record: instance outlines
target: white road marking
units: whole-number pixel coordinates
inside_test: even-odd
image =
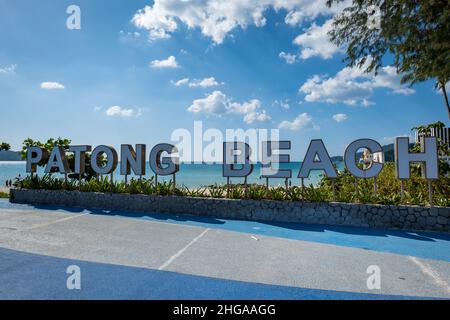
[[[449,293],[450,293],[450,285],[443,279],[440,276],[437,272],[430,267],[423,263],[415,257],[407,257],[418,266],[424,274],[428,275],[433,281],[436,285],[444,289]]]
[[[32,227],[20,230],[20,229],[17,231],[28,231],[43,227],[44,227],[62,222],[72,220],[89,214],[87,213],[83,214],[81,214],[61,219],[47,223],[43,224],[36,225]]]
[[[157,269],[159,270],[163,270],[169,266],[172,262],[180,256],[191,246],[205,235],[210,229],[210,228],[205,229],[201,234],[196,237],[183,248],[176,253],[176,254],[171,257],[162,265]]]

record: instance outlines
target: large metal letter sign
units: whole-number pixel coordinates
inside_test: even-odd
[[[113,172],[117,168],[118,158],[117,152],[114,148],[102,145],[95,148],[92,153],[91,158],[91,166],[97,174],[109,174]],[[101,163],[103,154],[105,154],[107,159],[105,160],[107,161],[105,166],[101,166]]]
[[[86,152],[90,152],[92,148],[91,146],[87,145],[81,145],[79,146],[70,146],[68,151],[74,153],[74,163],[75,161],[74,169],[74,173],[80,175],[84,174],[85,170],[85,166]]]
[[[437,137],[426,137],[422,140],[421,145],[422,153],[409,153],[409,138],[405,137],[400,137],[396,139],[395,150],[396,169],[397,179],[410,179],[410,163],[422,163],[422,175],[424,179],[432,180],[439,179],[438,159],[437,142]]]
[[[361,139],[353,142],[346,148],[344,159],[346,167],[352,175],[358,178],[370,178],[377,177],[380,173],[383,167],[383,164],[372,161],[369,168],[364,170],[358,167],[357,162],[357,154],[358,150],[363,148],[368,149],[371,154],[382,152],[382,148],[380,144],[374,140],[368,139]]]
[[[48,151],[46,149],[38,147],[29,147],[28,146],[27,151],[26,160],[27,158],[26,171],[28,173],[35,173],[37,169],[37,165],[42,162],[47,162],[49,155]]]
[[[330,157],[328,153],[322,140],[312,140],[310,144],[300,171],[298,177],[299,178],[308,178],[311,171],[316,170],[323,170],[326,176],[330,178],[337,178],[338,176],[336,171],[333,165]],[[315,159],[318,158],[318,160]]]
[[[290,156],[287,154],[273,154],[274,151],[285,150],[291,150],[291,141],[269,141],[262,143],[262,172],[261,176],[264,178],[292,178],[292,170],[288,169],[280,169],[279,166],[280,163],[290,163]],[[276,165],[276,169],[273,169],[272,164]]]
[[[49,173],[53,172],[53,168],[56,168],[58,173],[64,174],[68,173],[70,171],[68,162],[65,155],[65,151],[63,147],[59,146],[54,146],[50,155],[48,161],[47,165],[45,169],[45,173]]]
[[[159,144],[151,150],[149,162],[150,162],[150,166],[153,172],[157,175],[165,176],[174,174],[179,171],[179,158],[170,156],[168,157],[162,157],[162,154],[165,152],[170,155],[178,153],[178,149],[174,146],[170,144]]]
[[[250,163],[251,150],[250,146],[246,143],[240,142],[225,142],[223,145],[223,176],[228,178],[233,177],[246,177],[250,175],[253,171],[253,164]],[[236,169],[236,165],[240,165],[242,167],[240,169]]]
[[[146,174],[146,144],[140,144],[136,145],[136,152],[130,144],[123,144],[125,145],[121,145],[121,152],[120,175],[130,175],[132,169],[135,175],[141,176]]]
[[[67,175],[73,168],[74,173],[79,175],[80,183],[85,170],[86,155],[93,149],[90,145],[69,146],[66,150],[61,146],[54,146],[50,153],[46,149],[36,146],[27,147],[26,161],[26,172],[31,173],[37,172],[37,166],[46,164],[45,173],[58,172]],[[437,137],[424,137],[421,141],[421,153],[410,153],[409,148],[409,139],[404,137],[396,138],[395,149],[396,173],[397,178],[402,180],[402,195],[404,188],[404,179],[410,179],[410,163],[421,163],[423,178],[429,179],[429,187],[430,203],[432,203],[432,187],[431,180],[439,178],[438,153]],[[376,193],[376,178],[383,169],[383,150],[379,143],[371,139],[360,139],[353,142],[346,148],[344,158],[345,165],[349,172],[356,178],[374,178],[374,189]],[[280,178],[285,179],[287,189],[289,180],[292,176],[292,169],[280,169],[280,163],[290,163],[290,156],[288,152],[291,148],[291,141],[263,141],[261,148],[261,178],[265,178],[268,187],[270,178]],[[230,186],[230,178],[244,178],[247,186],[247,177],[252,174],[254,167],[251,158],[252,149],[249,144],[244,142],[223,142],[223,177],[227,178],[227,185]],[[338,177],[337,171],[333,164],[322,140],[318,139],[311,141],[298,174],[304,187],[304,178],[309,178],[311,172],[316,170],[323,171],[328,178],[334,179]],[[150,167],[157,177],[162,176],[174,175],[172,184],[176,185],[175,175],[180,169],[178,148],[171,144],[158,144],[151,151],[149,157]],[[141,177],[146,175],[146,144],[138,144],[134,147],[124,143],[121,147],[121,157],[120,174],[127,176],[132,173]],[[90,164],[94,172],[101,175],[111,174],[116,170],[118,163],[118,154],[113,147],[101,145],[92,150]],[[72,153],[74,157],[74,168],[69,167],[66,152]],[[359,166],[358,153],[359,149],[365,149],[363,158],[364,166]],[[357,179],[354,185],[357,189]]]

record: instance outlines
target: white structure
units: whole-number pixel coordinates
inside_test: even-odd
[[[431,128],[428,136],[435,137],[439,139],[448,146],[450,147],[450,128]],[[420,143],[425,134],[421,134],[417,131],[416,130],[415,137],[416,143]]]
[[[448,127],[446,128],[431,128],[429,134],[429,136],[433,137],[437,137],[440,141],[447,145],[447,146],[450,150],[450,128]],[[421,134],[420,135],[418,131],[416,131],[415,136],[416,143],[420,143],[425,135],[426,134]],[[440,160],[447,162],[450,166],[450,156],[439,156]]]

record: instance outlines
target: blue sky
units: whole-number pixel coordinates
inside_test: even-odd
[[[409,88],[400,86],[394,70],[387,67],[378,76],[362,75],[356,70],[345,69],[343,52],[329,44],[323,34],[334,12],[326,11],[320,0],[283,0],[239,1],[198,0],[192,1],[158,0],[156,4],[151,1],[92,0],[86,1],[16,1],[0,0],[0,140],[11,143],[18,150],[26,137],[42,140],[59,136],[71,138],[74,144],[110,145],[169,142],[172,131],[178,128],[192,129],[194,120],[203,120],[205,128],[231,129],[236,128],[280,128],[281,138],[293,140],[292,158],[301,160],[311,139],[322,137],[331,155],[342,154],[346,145],[357,138],[373,138],[384,144],[390,143],[391,137],[409,134],[411,127],[420,124],[448,120],[442,96],[434,90],[434,82],[428,82]],[[81,30],[70,30],[66,27],[67,7],[76,3],[81,9]]]

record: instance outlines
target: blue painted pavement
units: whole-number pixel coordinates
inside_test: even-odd
[[[227,280],[162,271],[65,259],[26,253],[0,248],[0,300],[23,299],[49,300],[53,299],[75,300],[94,299],[103,300],[107,299],[172,300],[266,300],[308,300],[312,299],[321,300],[376,300],[380,299],[387,300],[420,299],[420,297],[411,297],[344,292],[280,286]],[[69,275],[65,272],[70,265],[78,265],[81,270],[81,290],[67,290],[66,282]]]
[[[317,225],[311,225],[287,223],[275,223],[219,219],[215,218],[181,215],[175,215],[152,213],[143,213],[74,208],[66,208],[51,206],[36,206],[12,204],[5,200],[0,200],[0,209],[49,210],[73,214],[86,213],[91,214],[139,219],[169,223],[220,229],[270,237],[275,237],[348,247],[391,253],[428,259],[440,260],[450,262],[450,234],[433,232],[414,232],[379,229],[374,229]]]

